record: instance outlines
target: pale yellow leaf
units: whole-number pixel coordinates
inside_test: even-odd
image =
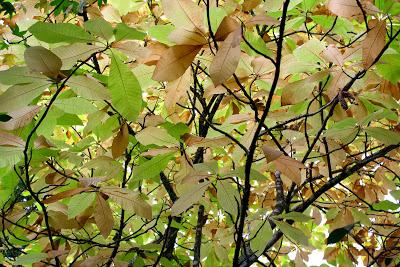
[[[176,216],[180,214],[192,206],[192,205],[197,203],[202,196],[205,191],[208,187],[211,182],[209,181],[198,184],[191,185],[189,189],[181,196],[179,198],[174,204],[171,209],[171,214],[172,216]]]

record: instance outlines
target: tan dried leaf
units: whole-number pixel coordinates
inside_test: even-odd
[[[120,128],[119,132],[118,133],[114,139],[112,145],[112,155],[114,159],[124,154],[125,150],[127,147],[129,143],[129,136],[128,127],[126,123],[123,123]]]
[[[157,81],[171,81],[175,80],[184,74],[187,69],[190,65],[202,47],[203,46],[181,45],[177,45],[171,47],[164,52],[157,64],[152,78]]]
[[[377,57],[381,52],[385,46],[386,42],[386,20],[381,20],[373,19],[368,22],[368,24],[371,30],[368,32],[366,37],[363,42],[363,64],[365,68],[369,68]]]
[[[138,193],[125,188],[122,188],[114,186],[109,186],[101,188],[101,192],[107,195],[116,202],[121,205],[123,209],[134,212],[138,215],[149,220],[153,219],[152,218],[152,210],[150,205],[140,197]]]
[[[94,216],[95,221],[103,237],[106,238],[108,237],[110,233],[113,228],[114,222],[113,214],[111,209],[108,203],[100,194],[97,194],[96,201],[95,211]]]
[[[215,56],[209,68],[210,75],[213,82],[214,86],[218,86],[224,82],[233,75],[238,65],[240,58],[241,51],[240,47],[241,33],[241,28],[229,34],[228,36],[222,44]]]

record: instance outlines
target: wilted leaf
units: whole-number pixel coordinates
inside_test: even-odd
[[[123,123],[121,126],[119,131],[115,138],[113,139],[112,148],[112,155],[114,159],[119,157],[119,156],[123,155],[129,143],[129,136],[128,127],[126,123]]]
[[[97,194],[96,201],[96,205],[94,215],[95,221],[103,237],[106,238],[108,237],[112,229],[113,229],[114,223],[113,213],[107,201],[102,198],[101,194]]]
[[[123,209],[134,212],[138,215],[149,220],[153,219],[152,218],[152,210],[150,205],[145,201],[135,192],[125,188],[121,188],[113,186],[109,186],[101,188],[101,192],[107,195],[116,202],[121,205]]]
[[[241,32],[241,28],[229,34],[222,44],[215,56],[210,66],[210,75],[213,82],[214,86],[217,86],[224,82],[233,75],[239,63],[241,50],[240,48]]]
[[[381,20],[374,19],[367,22],[371,30],[367,32],[367,36],[363,42],[363,63],[365,68],[369,68],[371,65],[381,52],[384,47],[386,43],[386,20]]]
[[[5,122],[0,123],[0,129],[7,130],[13,130],[18,129],[28,124],[29,124],[39,111],[40,110],[40,106],[28,106],[26,107],[8,112],[8,114],[12,119]]]
[[[57,77],[62,65],[62,61],[59,57],[49,50],[43,47],[39,46],[34,46],[26,49],[24,55],[25,61],[28,67],[33,71],[39,72],[43,74],[52,78],[56,78]]]
[[[183,45],[177,45],[171,47],[163,54],[158,62],[152,78],[157,81],[171,81],[175,80],[184,74],[187,69],[190,65],[202,47],[203,46]]]

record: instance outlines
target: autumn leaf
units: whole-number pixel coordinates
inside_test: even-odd
[[[233,75],[239,63],[240,55],[241,51],[240,46],[241,32],[241,28],[229,34],[224,41],[215,56],[210,66],[210,75],[213,82],[214,86],[217,86],[224,82]]]
[[[113,229],[114,223],[113,213],[110,207],[108,202],[100,195],[102,194],[97,194],[96,199],[96,203],[94,216],[96,224],[98,227],[103,237],[106,238],[108,237],[112,229]]]
[[[363,64],[365,68],[369,68],[373,63],[380,53],[385,46],[386,42],[386,20],[381,20],[373,19],[368,22],[368,24],[371,29],[367,34],[367,35],[363,42]]]
[[[128,127],[126,123],[123,123],[120,128],[119,132],[118,133],[114,139],[112,145],[112,154],[113,158],[117,158],[122,155],[123,155],[129,143],[129,136]]]
[[[62,60],[49,50],[44,48],[40,46],[29,47],[29,48],[25,50],[24,57],[27,65],[32,71],[36,71],[55,79],[57,77],[62,65]]]
[[[161,57],[156,66],[156,68],[152,77],[154,80],[161,81],[172,81],[177,79],[183,75],[190,65],[202,47],[203,46],[191,45],[177,45],[169,48]]]
[[[149,220],[153,219],[152,218],[152,210],[150,205],[145,201],[135,192],[125,188],[121,188],[113,186],[106,187],[102,187],[100,191],[109,196],[113,200],[122,206],[123,209],[137,213],[140,216]]]

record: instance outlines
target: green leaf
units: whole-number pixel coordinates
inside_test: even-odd
[[[283,214],[275,216],[273,217],[275,218],[279,218],[288,220],[292,220],[296,222],[306,222],[312,219],[313,218],[309,216],[302,213],[296,212],[291,212],[289,213]]]
[[[382,210],[387,211],[392,210],[396,210],[400,208],[400,204],[397,204],[392,202],[388,200],[384,200],[372,205],[375,210]]]
[[[23,148],[19,147],[4,146],[0,146],[0,156],[1,154],[0,161],[0,168],[9,166],[13,166],[19,162],[23,157]]]
[[[352,230],[355,225],[356,224],[352,224],[345,226],[346,227],[336,229],[330,233],[327,239],[327,244],[332,244],[336,243],[340,241]]]
[[[226,180],[218,180],[216,187],[217,189],[217,196],[218,202],[225,211],[231,214],[236,217],[240,208],[240,197],[237,190],[234,189],[231,183]]]
[[[82,193],[72,196],[68,204],[68,217],[69,219],[74,218],[78,215],[84,212],[87,208],[91,206],[96,197],[96,193],[92,192],[88,193]]]
[[[48,80],[49,79],[45,76],[38,73],[31,72],[27,67],[21,67],[16,66],[4,71],[0,71],[0,83],[7,85],[13,85],[22,83],[41,82]]]
[[[53,23],[37,22],[28,29],[38,40],[43,41],[49,43],[62,43],[60,42],[69,43],[85,43],[89,42],[94,41],[94,37],[92,36],[83,29],[73,24],[69,23]]]
[[[7,89],[7,91],[0,95],[0,111],[6,111],[18,109],[26,106],[32,102],[35,98],[42,94],[43,91],[48,88],[50,84],[43,80],[42,82],[28,83],[14,85]]]
[[[161,171],[165,169],[169,162],[172,157],[173,157],[174,153],[166,153],[168,154],[164,154],[158,155],[151,159],[135,167],[132,172],[132,177],[133,181],[136,181],[144,179],[149,179],[159,175]]]
[[[172,24],[167,24],[165,25],[155,25],[149,28],[148,33],[152,38],[154,38],[159,41],[159,42],[167,45],[170,46],[174,45],[174,43],[170,41],[168,37],[170,34],[175,28]]]
[[[308,246],[308,240],[309,238],[300,230],[294,227],[287,223],[282,221],[274,220],[275,223],[282,232],[287,238],[291,239],[297,243],[306,246]]]
[[[77,97],[73,97],[71,98],[61,99],[57,99],[54,104],[54,106],[58,108],[67,113],[76,114],[76,115],[83,114],[89,114],[97,111],[97,108],[89,101],[83,98]]]
[[[27,253],[29,254],[22,255],[18,257],[14,263],[14,265],[30,265],[30,264],[39,262],[42,260],[47,258],[48,256],[48,254],[47,253],[29,252]]]
[[[146,128],[140,132],[136,135],[136,139],[143,145],[155,145],[162,146],[173,147],[178,145],[178,141],[168,133],[166,129],[165,129],[152,126]]]
[[[111,56],[112,60],[110,68],[110,73],[108,83],[109,88],[111,92],[113,106],[127,119],[131,121],[135,121],[142,107],[142,94],[141,89],[139,83],[137,79],[128,66],[125,65],[120,57],[112,50]]]
[[[136,30],[138,29],[132,28],[123,23],[118,23],[115,30],[115,37],[116,41],[127,40],[143,40],[146,35],[146,33]]]
[[[400,54],[395,53],[397,54],[388,54],[384,55],[376,66],[377,72],[378,74],[387,80],[388,80],[394,84],[396,84],[400,79]]]
[[[373,137],[387,145],[395,145],[400,143],[400,134],[396,132],[381,128],[379,128],[369,127],[365,129],[365,132]]]
[[[99,82],[93,78],[92,78],[85,76],[73,76],[68,80],[67,84],[76,94],[84,98],[91,100],[109,100],[111,99],[111,95],[109,91]]]
[[[87,20],[84,24],[85,29],[89,32],[106,40],[109,40],[113,35],[113,29],[111,24],[105,20],[101,18],[97,19],[92,19],[88,21]]]
[[[253,252],[258,256],[262,254],[267,244],[266,240],[270,240],[273,234],[270,224],[268,220],[264,220],[259,222],[256,227],[251,228],[255,230],[252,230],[250,238],[250,245]]]

